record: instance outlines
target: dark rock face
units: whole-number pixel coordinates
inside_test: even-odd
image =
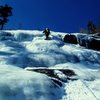
[[[64,42],[69,43],[75,44],[79,44],[81,46],[85,47],[89,49],[98,50],[100,50],[100,36],[96,35],[98,36],[84,34],[77,34],[79,35],[71,34],[67,34],[66,36],[65,34],[64,41]]]
[[[93,38],[87,41],[89,42],[87,44],[88,48],[96,50],[100,50],[100,40],[96,39],[97,38]]]
[[[53,78],[50,79],[57,85],[61,87],[62,87],[62,82],[60,80]]]
[[[71,76],[75,76],[76,75],[74,71],[69,69],[59,69],[59,71],[60,71],[64,74],[71,77]]]
[[[89,49],[100,50],[100,36],[94,37],[96,36],[83,35],[78,35],[77,38],[78,38],[78,42],[80,46],[83,46]]]
[[[75,80],[77,80],[71,77],[76,76],[77,76],[73,70],[67,69],[26,69],[29,71],[33,71],[44,74],[50,77],[53,83],[55,83],[55,86],[59,86],[62,87],[63,86],[62,82],[67,82],[69,80],[73,80],[71,81]],[[60,76],[55,73],[55,70],[57,70],[61,72],[63,73],[61,74],[64,74],[66,76],[65,79],[61,79],[63,78],[59,77]]]
[[[77,37],[76,36],[71,34],[67,34],[66,36],[65,34],[64,41],[64,42],[76,44],[79,43],[77,41]]]

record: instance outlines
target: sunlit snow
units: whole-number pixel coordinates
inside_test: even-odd
[[[0,100],[99,100],[100,98],[100,51],[93,50],[89,49],[87,49],[78,45],[71,44],[65,43],[63,42],[63,38],[66,33],[54,32],[51,31],[50,40],[45,40],[45,35],[41,32],[43,31],[17,30],[9,30],[7,31],[0,31]],[[25,70],[25,68],[38,68],[42,67],[54,69],[71,69],[78,75],[77,78],[79,80],[73,81],[65,82],[63,86],[61,87],[57,86],[47,75]],[[63,78],[63,80],[65,76],[62,73],[57,70],[54,72],[59,75],[59,77]]]

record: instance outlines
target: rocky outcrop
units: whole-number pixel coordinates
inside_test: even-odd
[[[77,38],[75,35],[70,34],[66,34],[64,38],[64,42],[76,44],[78,43]]]
[[[96,36],[86,35],[78,35],[77,38],[78,38],[78,42],[80,46],[83,46],[89,49],[100,50],[100,36]]]
[[[33,71],[44,74],[50,77],[53,82],[57,85],[61,87],[63,85],[62,82],[67,82],[69,80],[75,80],[77,79],[72,77],[74,76],[77,76],[73,70],[67,69],[49,69],[43,68],[45,69],[41,68],[43,69],[39,68],[41,69],[36,68],[35,70],[35,68],[31,69],[33,68],[29,69],[31,68],[25,70],[32,71]],[[58,71],[58,72],[57,73],[57,71]],[[61,77],[60,78],[60,76],[61,76]]]
[[[96,50],[100,50],[100,40],[95,38],[91,38],[93,39],[88,40],[87,46],[88,48]]]
[[[64,38],[64,42],[75,44],[80,44],[78,45],[83,46],[89,49],[100,50],[100,36],[98,35],[94,35],[90,34],[92,35],[84,34],[76,34],[78,35],[72,34],[66,34]]]

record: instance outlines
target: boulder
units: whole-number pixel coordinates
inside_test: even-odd
[[[70,34],[66,34],[64,38],[64,42],[68,43],[77,44],[78,43],[77,38],[75,35]]]
[[[86,35],[79,35],[77,36],[78,38],[78,42],[80,46],[83,46],[89,49],[100,50],[100,36]]]
[[[87,45],[89,49],[100,50],[100,39],[94,38],[93,38],[89,40],[88,41]]]

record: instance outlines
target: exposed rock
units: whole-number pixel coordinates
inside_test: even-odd
[[[70,34],[66,34],[64,38],[64,42],[76,44],[78,44],[77,37],[74,35]]]
[[[78,40],[80,46],[83,46],[89,49],[100,50],[100,36],[86,35],[79,35],[77,36]]]
[[[91,38],[93,39],[89,40],[87,44],[88,48],[96,50],[100,50],[100,40],[99,40],[95,38]]]
[[[75,72],[73,70],[67,69],[49,69],[43,68],[45,69],[41,68],[43,69],[38,69],[32,68],[34,69],[30,68],[32,69],[27,69],[25,70],[38,72],[44,74],[45,74],[50,77],[51,77],[51,80],[56,84],[61,87],[62,86],[62,82],[67,82],[69,80],[76,80],[76,78],[73,78],[71,77],[76,76]],[[60,78],[59,76],[56,72],[55,74],[55,70],[61,71],[62,74],[60,76],[62,75],[63,77],[63,73],[66,77],[64,77],[64,80],[61,76]]]
[[[62,82],[59,80],[55,78],[51,78],[52,81],[57,85],[61,87],[62,87]]]
[[[60,69],[58,70],[64,73],[62,74],[65,74],[67,76],[75,76],[76,75],[74,71],[69,69]]]

